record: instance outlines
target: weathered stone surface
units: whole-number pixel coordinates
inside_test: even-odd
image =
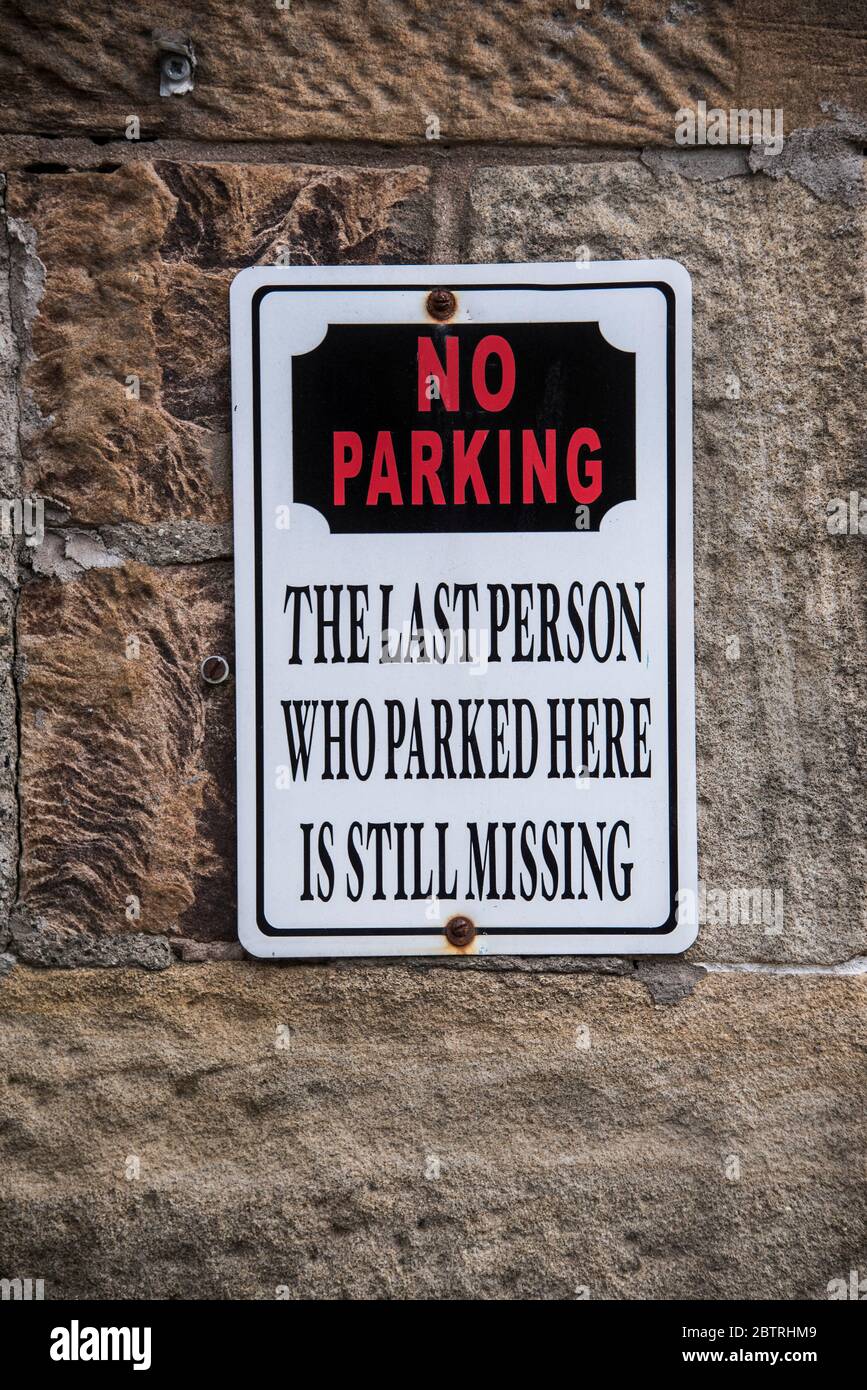
[[[18,759],[17,705],[13,674],[15,647],[15,615],[16,587],[3,577],[0,581],[0,924],[14,898],[17,882],[18,856],[18,798],[17,793]],[[9,542],[0,540],[0,544],[9,551]]]
[[[867,18],[862,0],[837,0],[817,4],[815,0],[739,0],[735,7],[738,36],[738,89],[741,100],[736,105],[784,110],[787,132],[817,124],[819,110],[834,104],[864,116],[867,112]]]
[[[471,186],[469,259],[482,261],[569,259],[585,244],[595,260],[663,256],[680,260],[693,275],[695,327],[695,493],[696,625],[700,873],[707,887],[729,896],[724,920],[718,899],[692,953],[697,959],[842,961],[865,951],[865,808],[863,767],[865,539],[827,533],[828,503],[867,490],[861,448],[864,388],[862,288],[851,270],[863,253],[863,211],[820,200],[796,182],[749,175],[704,183],[658,165],[655,175],[639,163],[481,170]],[[732,908],[732,890],[755,887],[783,891],[783,927],[774,911],[744,923],[740,896]]]
[[[19,966],[0,983],[4,1126],[0,1135],[0,1222],[5,1276],[44,1277],[47,1296],[270,1299],[282,1285],[291,1297],[570,1298],[583,1286],[593,1299],[826,1299],[828,1282],[862,1266],[867,1232],[863,1195],[864,979],[708,976],[681,1003],[655,1007],[641,984],[620,978],[368,968],[356,962],[351,970],[235,964],[178,967],[157,976],[134,971],[43,972]]]
[[[427,259],[430,229],[424,213],[427,172],[416,168],[365,171],[291,166],[181,165],[165,162],[129,164],[109,173],[12,175],[8,195],[10,212],[34,230],[37,253],[46,268],[45,292],[34,327],[35,361],[24,378],[44,421],[25,438],[25,486],[60,503],[76,521],[98,524],[197,522],[214,526],[230,517],[228,286],[235,273],[246,265],[272,262],[283,252],[299,264]]]
[[[211,525],[194,522],[181,522],[170,526],[143,527],[127,523],[114,527],[104,527],[101,533],[104,543],[115,553],[146,563],[162,565],[181,563],[191,563],[209,559],[231,558],[233,550],[232,524]]]
[[[23,901],[41,926],[59,930],[106,933],[185,931],[203,939],[234,934],[234,682],[210,688],[199,677],[202,658],[216,652],[233,659],[231,566],[221,563],[152,569],[130,562],[123,567],[95,569],[72,580],[37,580],[24,587],[19,610],[19,644],[22,661],[21,791],[23,827]]]
[[[244,948],[236,941],[213,941],[207,942],[179,938],[172,942],[172,949],[179,959],[186,963],[204,963],[246,959]]]
[[[32,0],[14,0],[8,7],[0,47],[0,127],[5,130],[83,131],[123,137],[128,113],[139,115],[142,136],[190,135],[238,139],[424,141],[431,115],[439,120],[442,139],[589,140],[616,143],[673,140],[674,115],[701,79],[700,95],[725,96],[736,87],[736,43],[731,7],[719,0],[698,7],[652,0],[577,9],[571,1],[553,5],[546,0],[494,0],[482,10],[465,0],[446,0],[433,13],[424,0],[373,0],[364,6],[312,5],[296,0],[287,10],[269,4],[244,11],[224,0],[195,5],[154,0],[146,7],[100,0],[84,14],[49,12]],[[198,60],[193,91],[182,97],[159,99],[155,30],[169,29],[191,38]],[[846,64],[827,94],[848,92]],[[37,8],[44,20],[36,41],[32,22]]]
[[[863,111],[867,105],[865,16],[857,0],[817,6],[814,0],[706,0],[701,5],[668,0],[633,0],[578,8],[571,0],[493,0],[481,10],[469,0],[444,0],[433,13],[424,0],[372,0],[364,6],[314,5],[302,0],[241,9],[225,0],[196,4],[151,0],[147,6],[98,0],[80,13],[29,0],[7,0],[0,44],[0,130],[78,132],[123,138],[129,114],[139,117],[142,136],[359,141],[423,141],[435,115],[444,140],[579,141],[610,144],[674,143],[674,112],[698,99],[729,106],[784,106],[788,129],[820,120],[822,98]],[[159,35],[169,33],[191,40],[197,61],[193,90],[181,97],[159,98]]]
[[[123,563],[122,557],[109,550],[99,532],[71,528],[65,532],[48,530],[39,546],[35,548],[32,559],[32,569],[37,575],[55,578],[66,581],[92,569],[117,567]]]
[[[21,502],[20,457],[18,443],[22,414],[19,392],[19,374],[29,349],[29,318],[36,296],[33,268],[20,232],[6,217],[6,179],[0,174],[0,198],[3,204],[0,231],[0,499],[7,503]],[[18,584],[18,555],[24,541],[13,533],[13,509],[4,510],[0,534],[0,932],[17,889],[19,830],[17,786],[18,762],[17,702],[13,674],[16,648],[15,618]]]
[[[33,572],[38,575],[69,580],[90,569],[114,567],[131,558],[145,564],[165,565],[197,563],[206,560],[231,558],[233,551],[232,523],[209,524],[192,521],[182,521],[165,525],[126,523],[89,530],[72,527],[48,527],[41,543],[33,549],[30,561]]]
[[[769,150],[758,144],[746,153],[751,170],[764,172],[774,178],[791,178],[801,183],[822,199],[856,207],[865,201],[864,164],[864,146],[867,141],[867,117],[856,118],[844,112],[835,112],[836,118],[833,126],[795,132],[776,156]]]
[[[163,970],[173,963],[172,951],[168,938],[140,933],[97,936],[88,932],[56,930],[42,925],[37,926],[12,918],[9,944],[15,953],[11,958],[29,965],[51,968],[56,967],[66,969],[95,967],[106,968],[135,966],[147,970]],[[208,943],[195,943],[204,949]]]

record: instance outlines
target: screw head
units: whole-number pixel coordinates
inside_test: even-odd
[[[445,926],[445,934],[450,944],[459,947],[464,947],[468,945],[475,939],[477,932],[475,925],[469,917],[458,915],[449,919]]]
[[[426,304],[428,314],[437,321],[445,321],[451,318],[457,310],[457,300],[453,292],[444,288],[435,288],[428,294]]]
[[[192,70],[189,58],[181,54],[167,53],[163,58],[161,64],[163,75],[169,82],[176,83],[185,81],[191,76]]]

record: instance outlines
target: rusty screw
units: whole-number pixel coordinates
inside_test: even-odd
[[[456,947],[464,947],[468,945],[476,938],[476,928],[472,920],[465,916],[458,915],[449,919],[445,926],[445,934],[449,942]]]
[[[457,301],[455,295],[449,290],[442,288],[438,288],[431,291],[428,295],[426,303],[427,311],[432,318],[438,321],[446,321],[453,316],[457,308]]]
[[[226,681],[230,672],[229,663],[223,655],[210,655],[201,661],[200,672],[203,680],[210,685],[220,685]]]

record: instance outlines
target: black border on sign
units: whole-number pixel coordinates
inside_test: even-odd
[[[648,288],[660,291],[666,302],[666,369],[668,642],[669,820],[670,908],[668,918],[658,927],[479,927],[479,936],[523,936],[527,935],[572,936],[658,936],[670,934],[677,925],[678,843],[676,665],[676,431],[675,364],[676,296],[672,286],[663,281],[629,281],[586,284],[498,283],[477,284],[451,281],[456,288],[475,291],[524,291],[551,292]],[[256,699],[256,921],[262,934],[273,937],[443,936],[443,927],[333,927],[275,928],[267,921],[264,909],[264,843],[262,609],[261,386],[260,353],[260,313],[262,300],[270,293],[430,292],[434,284],[278,285],[260,287],[251,297],[252,339],[255,590]]]

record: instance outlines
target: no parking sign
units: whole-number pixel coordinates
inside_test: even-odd
[[[239,933],[256,955],[677,952],[692,942],[696,879],[691,466],[690,279],[678,264],[662,261],[586,265],[254,269],[241,272],[232,288],[238,739]]]

